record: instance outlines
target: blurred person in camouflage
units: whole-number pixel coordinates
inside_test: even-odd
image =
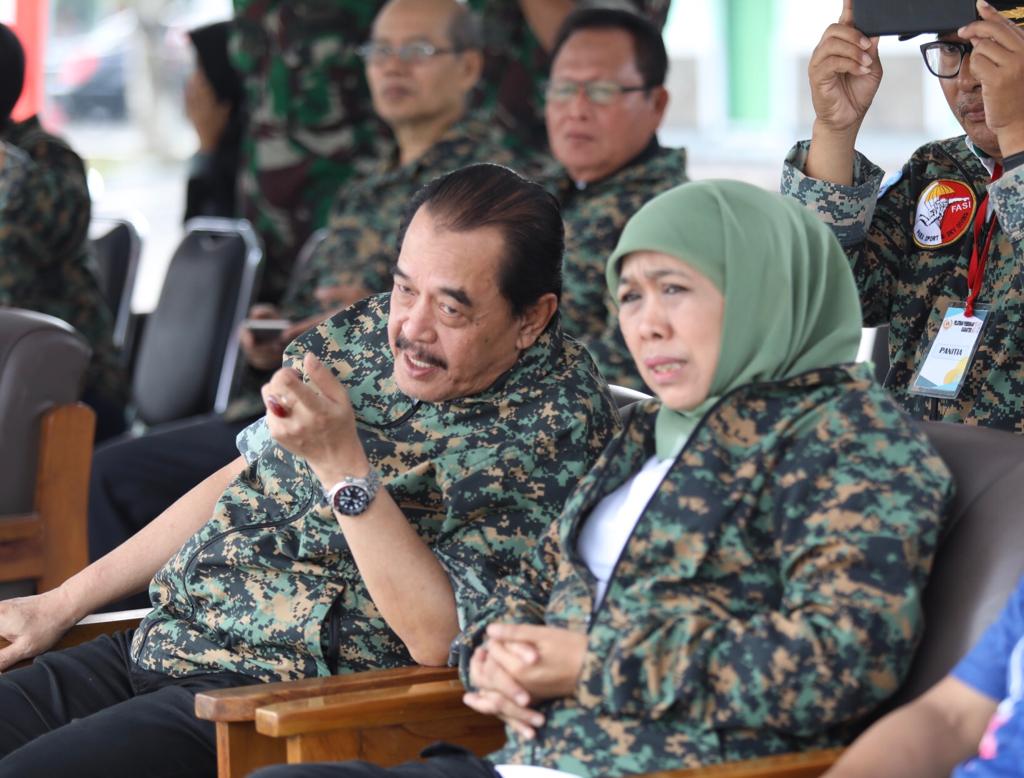
[[[126,543],[49,593],[0,602],[0,636],[12,643],[0,650],[0,670],[39,653],[32,666],[0,674],[0,776],[81,774],[173,776],[215,775],[214,724],[193,717],[197,690],[413,664],[442,665],[450,661],[450,643],[502,578],[511,573],[552,522],[577,480],[590,468],[618,426],[618,412],[583,347],[563,334],[558,319],[564,225],[551,193],[499,165],[465,167],[430,183],[415,196],[394,272],[395,289],[339,313],[292,343],[285,366],[261,390],[269,414],[239,435],[239,457],[213,474]],[[42,654],[75,621],[103,604],[145,587],[149,580],[155,608],[136,630],[61,651]]]
[[[372,22],[385,0],[323,0],[317,3],[290,3],[283,0],[234,0],[236,24],[232,39],[233,62],[243,78],[251,114],[243,140],[243,215],[250,219],[265,244],[266,264],[261,300],[278,303],[288,284],[289,273],[301,246],[315,229],[326,225],[332,200],[356,172],[358,161],[379,155],[388,146],[384,127],[374,117],[357,47],[367,39]],[[486,68],[473,104],[513,133],[506,137],[511,146],[534,152],[544,148],[542,82],[548,71],[548,53],[558,27],[579,0],[468,0],[467,5],[481,15],[486,38]],[[638,0],[633,4],[661,29],[667,19],[670,0]]]
[[[250,329],[242,329],[241,342],[249,367],[241,391],[224,416],[207,416],[161,426],[144,436],[117,441],[95,452],[90,493],[89,531],[91,556],[95,560],[136,532],[207,475],[235,457],[235,435],[263,411],[259,388],[280,365],[286,344],[334,311],[373,292],[388,290],[407,203],[419,187],[454,168],[481,161],[514,164],[526,155],[512,153],[501,128],[466,110],[467,97],[479,80],[483,59],[479,20],[455,0],[391,0],[381,11],[363,51],[376,111],[394,132],[398,149],[337,194],[328,237],[301,271],[298,283],[279,307],[261,303],[249,313],[254,319],[287,318],[296,322],[279,336],[258,340]]]
[[[845,248],[860,289],[865,326],[889,325],[890,368],[884,384],[914,418],[974,424],[1024,433],[1024,294],[1020,285],[1024,215],[1024,7],[1016,0],[976,4],[981,19],[958,30],[945,30],[922,46],[922,55],[965,134],[921,146],[898,173],[883,182],[884,172],[854,148],[859,130],[883,77],[877,42],[854,28],[852,0],[844,0],[840,21],[828,27],[812,55],[808,70],[815,116],[811,140],[798,143],[786,158],[781,189],[816,212],[834,231]]]
[[[125,428],[126,377],[112,340],[113,314],[102,293],[87,239],[91,205],[82,159],[64,142],[44,130],[35,116],[16,123],[10,116],[21,93],[24,80],[24,51],[12,30],[0,24],[0,164],[0,305],[40,311],[66,321],[85,337],[93,351],[82,397],[97,413],[96,441],[121,433]]]

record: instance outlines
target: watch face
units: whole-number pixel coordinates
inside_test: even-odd
[[[347,485],[335,492],[333,508],[344,515],[354,516],[363,513],[369,505],[370,496],[366,489],[357,485]]]

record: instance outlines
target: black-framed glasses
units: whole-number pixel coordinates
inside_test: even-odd
[[[420,64],[433,57],[448,54],[460,53],[460,49],[438,47],[428,41],[414,41],[396,47],[386,43],[370,41],[358,47],[357,52],[365,62],[378,64],[387,60],[394,56],[404,63],[413,64]]]
[[[928,70],[937,77],[946,79],[953,78],[959,75],[964,58],[974,50],[972,44],[966,42],[937,40],[921,44],[920,49]]]
[[[547,83],[544,90],[545,99],[550,102],[565,102],[574,98],[582,90],[590,102],[599,105],[609,105],[624,93],[648,91],[653,87],[643,85],[637,86],[624,86],[612,81],[598,80],[582,82],[567,80],[555,80]]]

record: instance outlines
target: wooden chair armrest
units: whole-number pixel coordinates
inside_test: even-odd
[[[258,708],[274,704],[337,695],[348,695],[369,689],[395,687],[427,682],[451,680],[457,682],[456,668],[415,666],[371,671],[320,678],[311,678],[288,682],[271,683],[202,692],[196,695],[195,711],[198,718],[219,722],[233,722],[254,721]]]
[[[645,775],[640,778],[818,778],[823,774],[837,761],[843,750],[842,747],[798,753],[791,753],[697,768],[662,771]]]
[[[270,737],[290,737],[296,735],[347,729],[369,729],[400,724],[407,725],[421,721],[432,721],[466,715],[470,710],[462,702],[464,688],[457,678],[396,684],[385,687],[350,691],[345,693],[283,702],[260,707],[256,712],[256,731]]]

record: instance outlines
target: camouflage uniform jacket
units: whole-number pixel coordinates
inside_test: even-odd
[[[619,333],[616,311],[608,299],[605,271],[606,260],[616,245],[625,223],[645,203],[656,195],[687,180],[685,149],[661,149],[655,145],[653,152],[645,152],[639,161],[628,165],[605,179],[579,187],[562,171],[553,186],[562,206],[566,230],[566,239],[561,310],[566,332],[582,341],[590,351],[607,381],[636,388],[644,387]]]
[[[849,728],[896,689],[909,665],[922,626],[921,599],[951,487],[945,465],[861,364],[819,369],[784,381],[744,386],[725,396],[698,426],[642,514],[615,567],[604,601],[594,610],[594,579],[576,551],[582,522],[597,502],[630,479],[654,453],[655,400],[643,402],[570,498],[563,513],[517,576],[504,580],[461,637],[464,681],[471,651],[489,622],[543,623],[590,634],[575,694],[540,705],[547,719],[534,741],[523,741],[510,729],[505,749],[490,757],[493,761],[538,765],[601,778],[739,759],[836,743],[850,736]]]
[[[380,161],[375,170],[338,193],[328,225],[328,234],[304,268],[295,295],[284,302],[284,315],[294,319],[304,318],[321,311],[313,295],[315,287],[347,282],[360,282],[374,293],[390,290],[392,267],[397,258],[399,237],[409,202],[418,189],[436,177],[469,164],[491,162],[519,169],[527,175],[539,168],[539,163],[529,155],[515,153],[508,149],[504,131],[476,114],[470,114],[454,125],[419,158],[405,165],[398,165],[396,154]]]
[[[112,341],[113,319],[110,308],[103,296],[87,239],[91,207],[82,160],[66,143],[44,131],[35,117],[19,123],[12,123],[0,132],[0,141],[6,143],[6,159],[0,171],[0,306],[20,307],[52,315],[74,326],[94,349],[85,384],[116,404],[126,401],[127,383]]]
[[[366,299],[293,342],[288,358],[299,362],[307,349],[317,354],[347,386],[366,453],[391,495],[449,573],[463,624],[503,577],[514,569],[556,516],[579,478],[587,471],[618,426],[617,411],[584,350],[553,325],[493,387],[474,396],[433,404],[417,402],[400,393],[392,378],[393,361],[387,339],[387,296]],[[211,518],[156,575],[150,589],[155,608],[135,633],[132,656],[141,667],[174,676],[227,670],[270,681],[411,664],[410,655],[374,606],[319,483],[306,464],[270,440],[263,419],[241,433],[238,444],[249,465],[222,495]]]
[[[231,33],[230,50],[233,64],[244,82],[249,119],[242,141],[242,167],[240,185],[244,216],[250,220],[265,245],[266,262],[260,299],[277,300],[284,291],[296,254],[311,232],[326,224],[329,205],[343,184],[355,173],[360,159],[373,157],[387,132],[373,112],[363,66],[355,50],[369,37],[370,26],[385,0],[234,0],[235,22]]]
[[[973,197],[975,209],[989,186],[989,172],[963,136],[928,144],[917,150],[901,171],[900,178],[876,198],[884,172],[861,155],[856,158],[853,185],[846,188],[803,176],[808,143],[800,143],[787,157],[781,189],[817,212],[833,229],[848,253],[859,289],[866,327],[889,323],[890,370],[884,382],[907,412],[916,418],[962,422],[1024,433],[1024,290],[1020,283],[1020,264],[1024,256],[1024,170],[1013,170],[989,188],[998,221],[978,302],[990,307],[989,319],[958,399],[941,400],[909,394],[908,387],[937,333],[948,306],[967,299],[967,276],[973,241],[973,217],[965,220],[962,233],[951,243],[928,248],[915,241],[914,230],[919,203],[928,197],[929,185],[941,179],[957,182]]]

